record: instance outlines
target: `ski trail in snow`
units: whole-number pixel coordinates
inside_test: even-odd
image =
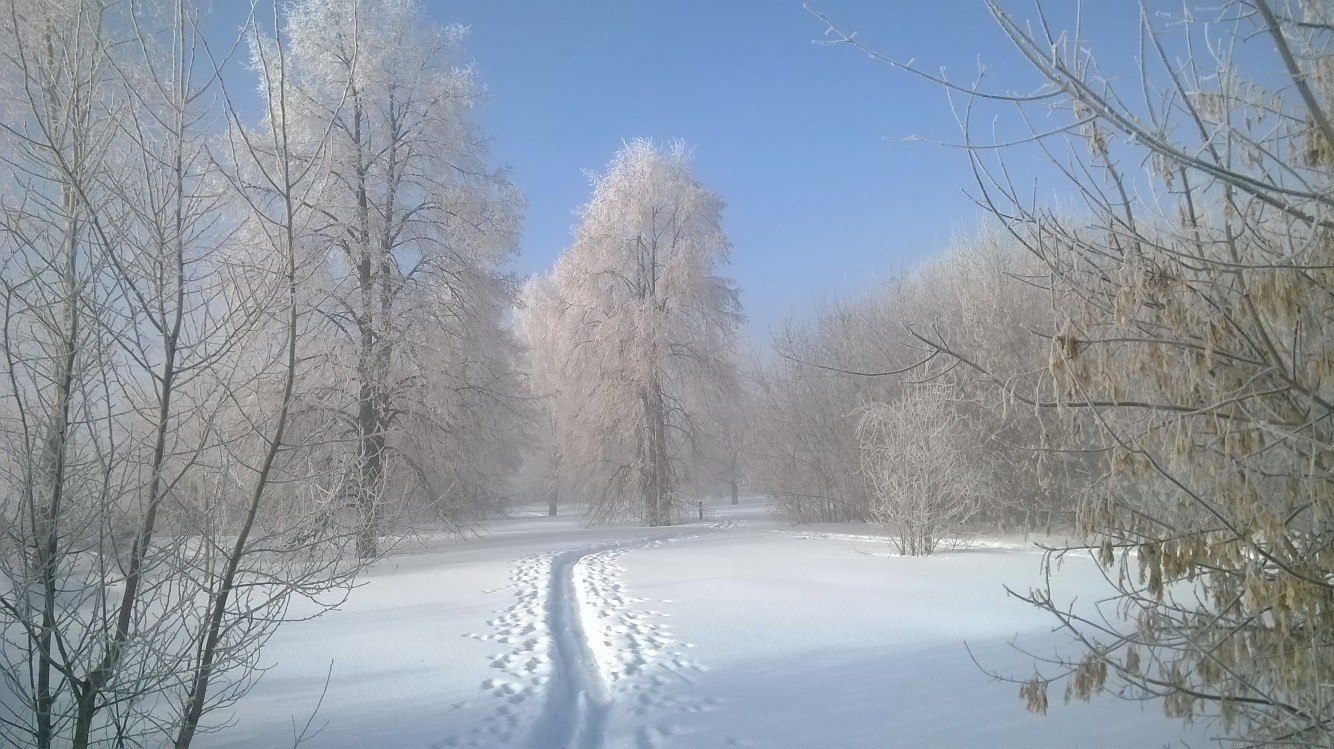
[[[713,709],[716,700],[665,696],[661,693],[674,681],[694,684],[693,677],[707,669],[684,656],[690,644],[677,642],[661,619],[669,616],[665,612],[635,608],[648,600],[629,595],[622,584],[619,557],[628,552],[644,550],[736,527],[725,523],[709,523],[673,533],[591,545],[560,552],[527,557],[515,562],[510,576],[516,602],[488,622],[490,633],[467,635],[475,639],[511,645],[509,651],[489,656],[490,665],[503,673],[480,684],[486,700],[500,706],[465,736],[454,736],[438,746],[489,747],[503,745],[566,749],[602,749],[611,712],[623,710],[640,722],[634,742],[643,749],[654,748],[676,732],[678,726],[662,719],[664,714],[700,712]]]
[[[697,536],[692,534],[658,540],[642,545],[615,548],[586,555],[573,569],[583,617],[583,627],[617,711],[628,714],[635,725],[635,746],[644,749],[657,747],[681,730],[674,717],[684,713],[698,713],[714,709],[718,701],[697,696],[696,677],[708,668],[687,657],[686,652],[693,645],[676,640],[663,620],[669,616],[666,612],[642,608],[650,600],[628,594],[621,580],[622,568],[619,562],[620,556]],[[678,697],[668,694],[673,684],[678,688]],[[688,686],[680,695],[679,682]]]
[[[682,712],[700,712],[714,708],[716,700],[671,697],[661,694],[675,680],[694,685],[694,676],[708,670],[683,655],[689,644],[677,642],[661,619],[667,616],[664,612],[637,608],[648,600],[627,594],[621,581],[620,556],[700,536],[698,528],[689,531],[597,546],[553,557],[548,619],[553,637],[553,676],[548,689],[547,709],[534,735],[534,746],[587,749],[601,748],[612,709],[628,712],[637,723],[636,746],[646,749],[657,746],[678,731],[678,726],[663,717]]]
[[[560,749],[601,749],[610,706],[610,694],[585,631],[579,593],[576,589],[574,567],[584,558],[600,549],[564,552],[552,556],[546,610],[547,629],[552,638],[553,676],[548,682],[546,707],[534,733],[535,745]]]

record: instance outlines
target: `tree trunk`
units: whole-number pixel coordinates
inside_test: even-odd
[[[380,504],[385,468],[384,463],[385,427],[382,397],[387,361],[380,336],[389,320],[380,319],[384,298],[377,295],[377,285],[387,284],[382,272],[383,258],[375,257],[371,235],[370,212],[368,189],[368,169],[362,152],[365,148],[362,128],[364,116],[360,96],[353,97],[353,143],[358,150],[356,170],[357,210],[356,252],[357,256],[357,278],[360,301],[358,324],[357,480],[355,499],[359,524],[356,541],[358,559],[367,560],[377,555],[381,509]]]
[[[670,465],[666,443],[666,422],[661,383],[655,378],[646,389],[643,396],[644,413],[646,424],[644,467],[641,481],[646,507],[649,526],[665,526],[671,524],[671,492]]]
[[[558,448],[553,451],[551,458],[550,468],[546,478],[548,497],[548,517],[557,517],[558,511],[562,453]],[[552,429],[554,435],[555,431],[554,425]]]
[[[378,553],[378,539],[381,513],[380,494],[384,474],[383,455],[384,437],[379,432],[373,404],[367,400],[363,400],[359,408],[358,426],[360,431],[358,484],[356,491],[359,526],[357,531],[356,550],[358,558],[364,560],[374,558]],[[363,384],[363,390],[369,388]]]
[[[60,363],[54,419],[43,448],[39,476],[50,482],[50,496],[44,508],[34,508],[34,557],[43,592],[42,620],[38,638],[39,659],[36,665],[36,743],[43,749],[49,748],[54,740],[52,713],[55,697],[50,686],[54,653],[53,636],[57,625],[55,607],[59,593],[56,579],[66,462],[66,449],[70,426],[70,414],[80,321],[77,272],[78,258],[77,221],[73,216],[73,192],[67,188],[62,194],[62,205],[69,222],[64,250],[65,258],[62,281],[65,287],[65,336],[57,359]]]

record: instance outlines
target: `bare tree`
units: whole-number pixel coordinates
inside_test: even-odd
[[[1068,524],[1071,504],[1060,497],[1079,483],[1078,461],[1063,456],[1045,461],[1061,464],[1048,473],[1031,470],[1037,443],[1070,430],[1055,414],[1036,413],[1005,398],[1009,381],[1032,369],[1031,356],[1045,353],[1045,345],[1027,332],[1050,312],[1051,300],[1034,286],[1046,276],[1019,246],[990,231],[958,241],[945,255],[862,296],[829,306],[808,323],[790,322],[773,341],[778,358],[759,368],[757,413],[748,443],[758,480],[786,516],[798,522],[872,520],[879,502],[863,468],[865,448],[857,430],[865,409],[909,399],[925,384],[948,387],[951,412],[967,419],[976,449],[959,454],[982,465],[1005,463],[977,509],[977,519],[998,526],[1027,525],[1060,517]],[[914,331],[923,331],[965,345],[997,375],[984,377],[921,344]]]
[[[5,699],[4,730],[41,747],[51,747],[57,736],[72,734],[76,682],[70,676],[63,632],[98,595],[87,590],[70,606],[62,592],[67,574],[78,574],[69,555],[91,539],[103,538],[105,508],[119,494],[110,444],[115,436],[102,428],[113,406],[103,394],[113,375],[101,353],[108,344],[93,318],[110,296],[100,278],[103,268],[83,193],[92,191],[110,130],[101,100],[109,76],[103,54],[73,56],[65,50],[104,46],[105,36],[100,10],[89,3],[62,8],[37,7],[21,15],[12,2],[4,15],[5,105],[30,116],[11,115],[5,131],[7,181],[19,188],[5,195],[5,344],[6,362],[4,552],[3,620],[6,686],[18,699]],[[83,677],[92,669],[85,663],[77,664]],[[90,647],[80,640],[76,653]]]
[[[259,650],[285,618],[293,597],[315,602],[315,612],[334,607],[344,598],[363,563],[351,555],[351,536],[312,520],[325,516],[331,496],[342,492],[339,477],[312,475],[309,457],[313,446],[291,436],[300,390],[310,387],[308,367],[303,366],[302,339],[310,335],[313,311],[304,305],[301,290],[312,274],[311,252],[303,252],[313,214],[306,206],[319,203],[330,177],[323,147],[311,149],[304,160],[291,159],[287,53],[279,41],[266,48],[255,20],[250,27],[252,64],[265,94],[265,125],[259,133],[247,131],[224,96],[230,126],[223,148],[226,166],[221,179],[241,206],[236,234],[246,248],[233,250],[228,327],[229,349],[241,352],[249,345],[268,354],[257,362],[239,354],[233,368],[219,367],[226,404],[232,408],[217,440],[225,470],[204,476],[204,481],[222,490],[213,504],[195,508],[196,513],[218,512],[222,517],[208,519],[202,543],[211,546],[185,573],[201,583],[197,616],[188,630],[190,648],[181,685],[170,697],[172,742],[177,749],[186,749],[200,732],[211,728],[202,721],[207,714],[234,704],[257,679]],[[312,142],[328,144],[331,121]],[[241,321],[263,320],[247,335]]]
[[[563,390],[565,352],[562,346],[562,317],[565,311],[558,287],[550,277],[536,276],[527,280],[522,287],[514,314],[516,332],[523,346],[530,392],[540,405],[535,420],[536,437],[526,453],[525,470],[529,487],[546,498],[549,516],[556,516],[562,501],[563,490],[570,482],[565,467],[562,440],[566,435],[564,425],[568,423],[577,407],[571,387]]]
[[[273,155],[235,129],[230,176],[208,148],[231,109],[209,96],[218,69],[198,33],[199,13],[180,1],[167,12],[90,2],[10,7],[4,32],[6,100],[16,117],[5,132],[7,165],[18,178],[5,198],[6,393],[3,514],[7,521],[0,549],[0,632],[5,690],[4,736],[39,746],[158,742],[189,746],[207,712],[231,704],[254,682],[258,650],[284,617],[289,598],[346,588],[356,568],[329,535],[290,544],[305,512],[294,500],[273,506],[275,474],[320,494],[284,438],[298,378],[298,262],[294,205],[319,185],[322,163],[267,165],[268,191],[253,189],[237,161]]]
[[[1334,732],[1334,629],[1329,620],[1334,593],[1329,506],[1334,494],[1334,412],[1330,256],[1334,218],[1331,20],[1329,4],[1244,0],[1211,9],[1191,8],[1170,26],[1144,10],[1138,81],[1103,70],[1080,29],[1059,32],[1043,14],[1027,25],[989,2],[998,24],[1047,84],[1027,96],[987,91],[927,75],[959,97],[958,111],[978,181],[978,197],[1049,271],[1052,314],[1034,333],[1048,344],[1047,361],[1025,378],[1006,381],[963,345],[922,330],[917,340],[984,377],[1009,383],[1007,397],[1036,409],[1081,413],[1094,427],[1077,447],[1103,450],[1110,468],[1081,502],[1077,526],[1105,570],[1118,607],[1104,619],[1075,614],[1044,587],[1021,596],[1054,616],[1083,647],[1083,653],[1026,682],[1022,692],[1032,708],[1046,710],[1048,684],[1069,673],[1067,695],[1085,700],[1110,685],[1132,698],[1159,697],[1170,716],[1216,718],[1219,736],[1243,745],[1329,746]],[[1074,219],[1036,205],[1007,177],[1005,155],[1026,149],[1045,155],[1087,205],[1087,215]],[[997,143],[977,137],[973,123],[990,115],[989,103],[1011,108],[1033,131],[1017,143]],[[1059,127],[1039,126],[1038,113],[1064,112]]]
[[[775,336],[774,347],[781,357],[761,365],[756,373],[752,406],[756,410],[746,437],[747,462],[752,468],[758,488],[770,496],[783,516],[797,523],[868,521],[872,494],[864,476],[859,472],[859,447],[856,437],[856,415],[867,400],[888,399],[888,395],[870,396],[868,386],[886,389],[864,378],[811,365],[808,362],[836,362],[850,370],[861,364],[870,364],[869,340],[861,336],[875,325],[866,321],[851,301],[824,311],[810,323],[791,321]],[[843,345],[857,339],[861,355],[854,357]]]
[[[943,542],[948,548],[961,545],[963,526],[986,504],[994,490],[991,467],[981,455],[986,436],[951,404],[951,393],[944,385],[911,389],[895,402],[871,404],[863,412],[856,429],[862,448],[862,471],[874,489],[871,517],[886,528],[901,554],[923,556],[933,553]]]

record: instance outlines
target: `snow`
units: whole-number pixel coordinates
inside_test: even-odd
[[[1040,552],[1013,539],[994,539],[969,549],[917,559],[891,555],[892,547],[860,526],[794,528],[769,518],[759,501],[713,508],[710,521],[671,528],[583,528],[577,518],[515,517],[471,538],[428,539],[377,566],[341,609],[317,619],[284,625],[264,654],[271,669],[235,710],[234,724],[196,743],[208,748],[288,746],[317,706],[308,747],[862,747],[911,746],[1136,747],[1199,739],[1202,734],[1162,717],[1157,706],[1105,698],[1063,706],[1056,686],[1049,716],[1025,713],[1014,685],[992,680],[977,666],[1027,676],[1033,665],[1011,642],[1041,654],[1070,646],[1044,615],[1006,596],[1002,585],[1023,588],[1038,579]],[[1069,559],[1056,574],[1059,595],[1091,605],[1099,593],[1100,574],[1090,560]]]

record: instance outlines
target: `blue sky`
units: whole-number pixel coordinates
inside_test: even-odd
[[[966,158],[960,151],[902,139],[914,135],[957,142],[959,135],[944,94],[930,83],[872,61],[850,47],[813,44],[825,31],[821,22],[792,0],[688,0],[640,2],[439,0],[426,5],[433,19],[472,27],[466,50],[490,92],[480,116],[497,162],[507,164],[529,203],[518,272],[544,272],[569,242],[576,211],[591,193],[584,170],[602,170],[624,139],[684,139],[694,147],[696,176],[726,199],[725,226],[735,247],[729,272],[741,289],[751,340],[766,342],[769,328],[791,313],[807,313],[827,299],[862,290],[943,250],[954,236],[977,225],[979,212],[962,190],[972,182]],[[861,40],[887,54],[970,81],[982,60],[998,85],[1028,88],[1036,82],[1025,70],[980,1],[826,0],[813,4]],[[1136,3],[1089,3],[1097,26],[1124,39],[1134,39]]]
[[[590,198],[586,170],[601,171],[624,140],[643,136],[663,141],[681,137],[694,148],[696,176],[728,202],[723,221],[735,248],[727,271],[740,286],[751,339],[763,343],[771,326],[793,311],[809,311],[825,299],[860,289],[943,248],[953,231],[974,223],[975,211],[958,189],[967,176],[963,155],[897,140],[907,134],[952,128],[945,98],[929,85],[872,62],[850,49],[811,44],[824,27],[797,2],[586,2],[484,2],[449,0],[427,5],[436,19],[472,26],[466,47],[489,90],[488,104],[480,114],[497,162],[507,164],[529,202],[518,272],[544,272],[568,244],[577,208]],[[960,4],[828,2],[820,7],[905,57],[960,59],[948,46],[1000,49],[1001,40],[979,3],[964,13]]]
[[[769,329],[791,314],[808,314],[825,301],[865,289],[944,250],[953,236],[970,232],[981,215],[964,191],[973,181],[962,151],[904,139],[910,136],[958,142],[958,131],[944,93],[933,84],[871,60],[850,47],[816,44],[825,27],[796,0],[423,0],[427,15],[437,23],[470,25],[463,62],[475,63],[489,97],[478,117],[491,142],[493,163],[506,165],[529,203],[516,273],[545,272],[569,242],[577,210],[591,195],[586,170],[602,171],[623,141],[645,136],[662,142],[681,137],[694,148],[696,177],[727,200],[724,223],[734,246],[729,274],[740,286],[750,340],[765,343]],[[979,0],[815,0],[812,4],[871,47],[900,60],[913,59],[926,70],[946,69],[952,79],[970,81],[983,62],[992,86],[1028,90],[1037,84]],[[1138,9],[1136,2],[1085,2],[1086,25],[1132,63]],[[1057,25],[1069,23],[1075,2],[1050,1]],[[1010,2],[1026,14],[1033,6]]]

